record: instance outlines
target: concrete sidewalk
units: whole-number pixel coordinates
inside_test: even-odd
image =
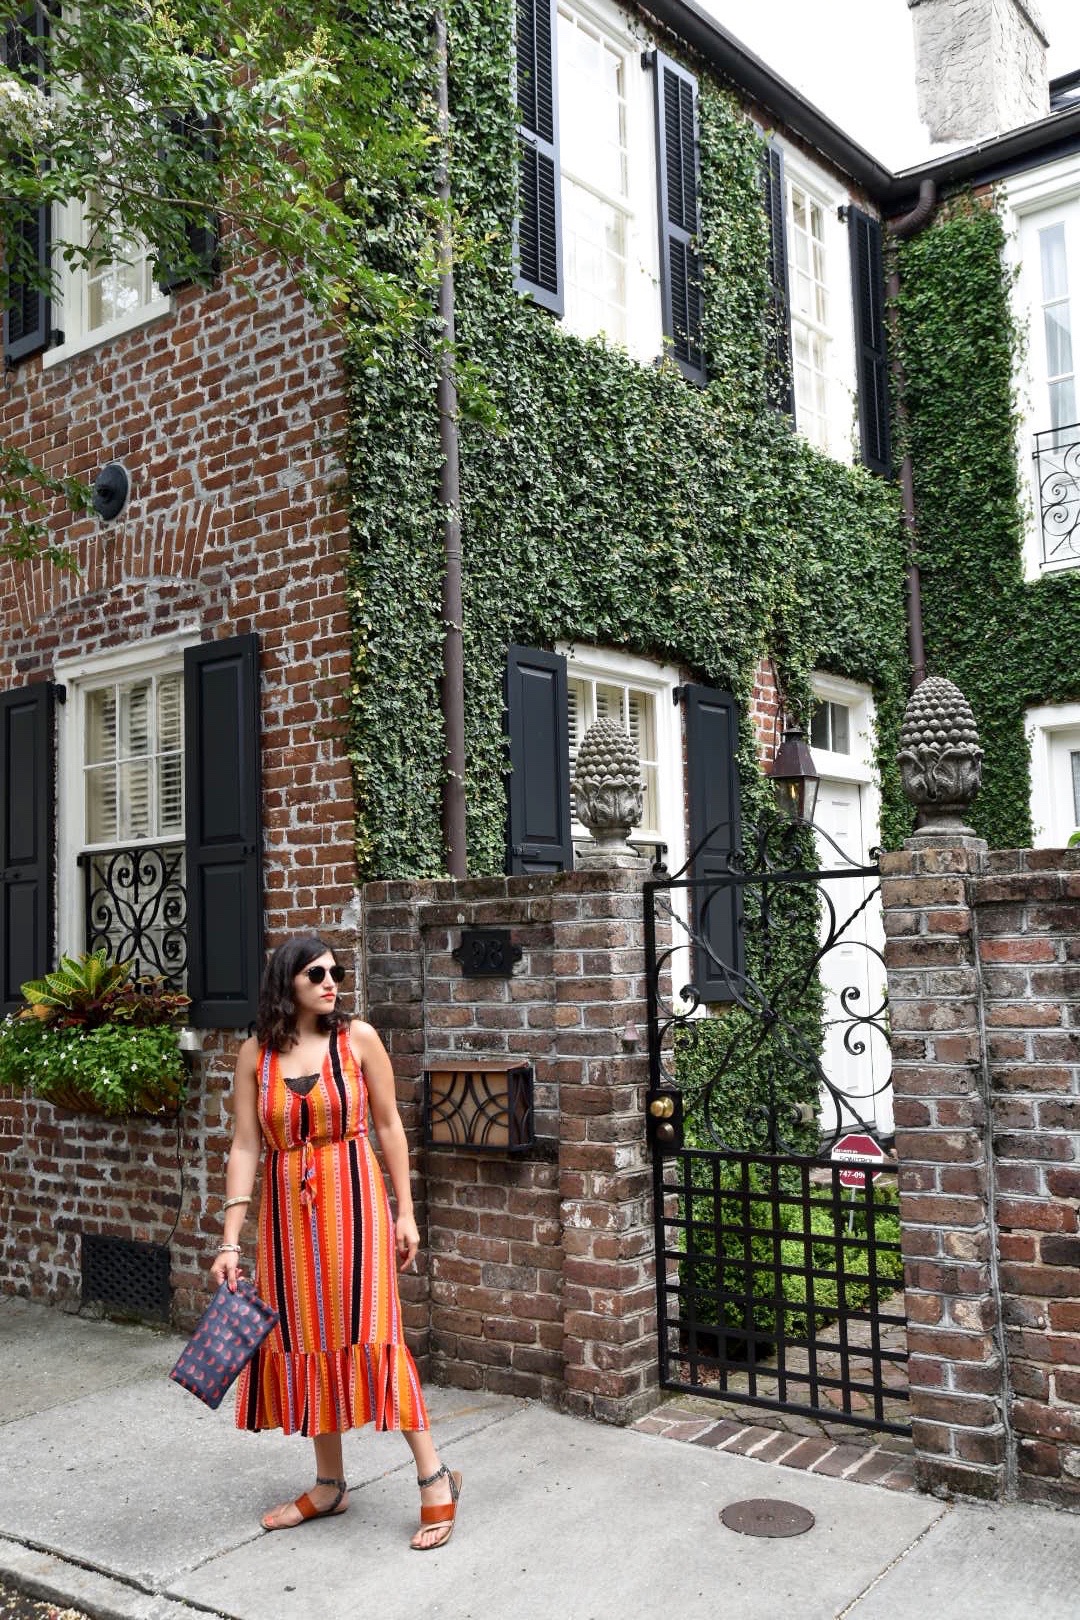
[[[660,1613],[682,1620],[975,1620],[1073,1620],[1080,1612],[1080,1518],[1040,1509],[956,1506],[863,1484],[787,1470],[717,1451],[575,1420],[521,1401],[443,1390],[430,1391],[436,1437],[446,1459],[465,1476],[459,1528],[448,1548],[425,1559],[407,1548],[418,1502],[407,1450],[399,1436],[365,1430],[345,1437],[351,1504],[347,1515],[269,1536],[258,1529],[259,1511],[310,1484],[311,1448],[301,1439],[236,1433],[230,1400],[214,1415],[164,1377],[181,1344],[170,1335],[76,1318],[0,1296],[0,1576],[104,1620],[190,1620],[207,1613],[243,1620],[326,1620],[366,1612],[397,1620],[638,1620]],[[817,1519],[809,1533],[787,1540],[755,1539],[730,1532],[717,1519],[725,1504],[767,1496],[809,1507]]]

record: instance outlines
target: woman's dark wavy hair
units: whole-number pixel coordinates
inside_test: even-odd
[[[259,1045],[280,1052],[294,1045],[298,1038],[296,1027],[296,1006],[293,994],[293,980],[308,964],[328,952],[337,959],[332,947],[315,935],[303,934],[288,939],[274,951],[268,962],[262,979],[256,1021],[256,1035]],[[349,1016],[336,1010],[331,1013],[319,1014],[318,1027],[321,1033],[331,1033],[349,1020]]]

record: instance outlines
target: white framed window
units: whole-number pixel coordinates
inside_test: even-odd
[[[788,190],[790,260],[789,264],[793,375],[797,422],[807,438],[823,449],[829,446],[829,378],[831,341],[825,221],[825,205],[800,184],[790,180]]]
[[[106,341],[171,312],[171,298],[154,282],[149,247],[140,239],[134,239],[123,248],[118,246],[110,257],[95,257],[89,268],[69,265],[61,260],[57,267],[58,284],[53,323],[63,334],[63,342],[44,352],[43,365],[54,365],[73,354]],[[80,201],[73,201],[58,209],[59,235],[66,240],[93,249],[86,206]]]
[[[1029,579],[1080,565],[1080,224],[1080,156],[1074,155],[1012,180],[1007,187],[1007,255],[1014,272],[1014,315],[1023,340],[1016,381],[1021,410],[1019,445],[1022,481],[1029,499],[1023,558],[1025,575]]]
[[[807,162],[803,155],[783,142],[786,228],[788,252],[788,291],[796,430],[835,459],[851,461],[855,452],[857,403],[849,246],[840,211],[848,205],[848,196],[830,177]]]
[[[683,764],[679,711],[673,698],[680,681],[677,668],[613,650],[573,645],[558,648],[566,657],[571,776],[572,781],[577,749],[589,726],[599,719],[607,719],[625,729],[638,750],[644,787],[642,822],[631,833],[632,842],[651,855],[655,844],[667,845],[666,863],[671,871],[679,870],[685,859]],[[573,831],[575,842],[588,840],[588,831],[574,816]]]
[[[816,697],[812,710],[810,742],[812,748],[847,756],[851,754],[851,721],[852,705],[845,702]]]
[[[62,712],[59,757],[59,831],[58,934],[62,951],[77,953],[103,944],[114,959],[135,958],[140,973],[161,974],[183,989],[186,958],[183,640],[171,637],[167,641],[93,659],[65,661],[56,667],[67,693]]]
[[[876,833],[880,808],[875,761],[875,708],[871,691],[863,684],[816,671],[812,677],[813,702],[809,740],[813,759],[821,777],[860,783],[871,789],[868,805],[868,822]]]
[[[1065,848],[1072,834],[1080,828],[1080,703],[1032,708],[1025,714],[1025,729],[1031,753],[1031,810],[1034,848]]]
[[[601,0],[559,0],[558,13],[559,114],[565,326],[581,337],[603,336],[641,358],[656,358],[662,350],[656,208],[656,162],[651,77],[642,71],[642,53],[647,43],[624,13]]]

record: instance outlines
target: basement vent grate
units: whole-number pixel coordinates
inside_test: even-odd
[[[82,1233],[81,1253],[82,1303],[98,1302],[115,1309],[132,1312],[141,1317],[167,1321],[170,1314],[170,1252],[167,1246],[137,1242],[119,1237]]]

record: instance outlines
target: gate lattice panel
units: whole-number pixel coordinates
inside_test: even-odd
[[[847,861],[826,869],[809,865],[807,832],[770,820],[758,830],[753,850],[734,849],[720,871],[714,855],[707,877],[659,874],[646,886],[650,1069],[649,1132],[653,1148],[661,1383],[667,1388],[896,1432],[907,1432],[907,1359],[895,1159],[887,1154],[871,1166],[879,1118],[892,1119],[879,1054],[876,1075],[844,1092],[822,1064],[826,1044],[847,1054],[847,1079],[870,1059],[870,1041],[887,1044],[886,1008],[866,993],[875,978],[862,967],[857,986],[822,992],[823,965],[830,952],[874,951],[862,919],[878,897],[878,867]],[[704,1013],[695,980],[723,993],[724,1005],[712,1008],[713,1065],[692,1096],[680,1084],[678,1043],[700,1037]],[[732,1087],[744,1082],[751,1088],[737,1125],[738,1143],[727,1141]],[[865,1163],[834,1159],[837,1142],[870,1137]]]

